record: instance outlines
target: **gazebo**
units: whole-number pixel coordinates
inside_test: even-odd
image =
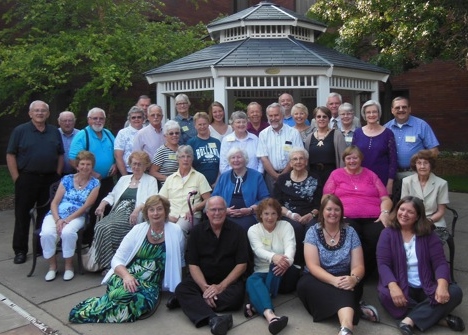
[[[361,94],[378,101],[379,81],[385,82],[391,72],[387,70],[315,43],[316,38],[327,29],[324,24],[267,1],[266,1],[227,17],[216,20],[206,26],[211,38],[219,43],[145,73],[147,80],[150,84],[156,83],[156,101],[165,111],[170,110],[170,118],[175,117],[175,106],[174,97],[181,92],[189,96],[204,91],[213,91],[214,100],[221,102],[226,107],[226,113],[233,106],[236,99],[255,101],[263,99],[276,99],[283,91],[292,94],[296,102],[313,99],[315,105],[325,105],[329,93],[333,91],[347,94],[355,105],[359,106]]]

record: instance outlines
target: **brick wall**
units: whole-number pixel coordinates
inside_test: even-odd
[[[413,115],[420,117],[427,121],[433,129],[441,145],[440,150],[452,150],[468,152],[468,147],[467,142],[468,137],[466,127],[468,123],[468,70],[460,68],[453,62],[435,61],[429,64],[424,65],[400,75],[391,78],[394,91],[408,90],[411,101],[412,111]]]

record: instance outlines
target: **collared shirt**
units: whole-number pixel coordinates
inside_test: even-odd
[[[333,117],[330,119],[329,126],[332,130],[333,128],[333,120],[337,119],[337,129],[341,129],[342,128],[341,119],[339,115],[338,117],[334,118]],[[362,127],[360,120],[357,116],[354,116],[353,121],[353,125],[355,128],[359,128]],[[312,124],[315,128],[316,126],[315,119],[314,121],[313,119]]]
[[[88,149],[88,151],[92,152],[95,156],[96,163],[95,164],[94,171],[100,174],[102,179],[108,177],[110,169],[115,162],[113,151],[114,144],[113,143],[115,139],[112,133],[106,129],[102,129],[101,138],[99,138],[94,130],[89,125],[86,128],[79,131],[74,137],[71,144],[69,154],[69,159],[74,160],[80,151]],[[87,144],[86,129],[88,133],[88,142]]]
[[[269,127],[269,123],[265,121],[262,120],[260,124],[260,126],[258,130],[254,128],[250,121],[247,125],[247,130],[248,132],[253,134],[257,136],[258,137],[261,131]]]
[[[181,129],[181,133],[179,141],[180,146],[181,145],[186,145],[189,139],[194,137],[198,134],[195,128],[193,117],[189,115],[189,117],[188,118],[184,118],[179,114],[178,113],[174,119],[174,121],[175,121],[179,123]]]
[[[187,245],[187,264],[199,266],[207,282],[211,284],[218,284],[226,278],[237,265],[247,263],[249,258],[248,253],[249,248],[246,233],[240,226],[233,222],[225,221],[220,234],[218,238],[213,231],[209,222],[204,222],[194,227],[190,233]]]
[[[341,128],[340,129],[340,130],[343,135],[345,140],[346,146],[350,146],[351,145],[355,130],[357,129],[355,127],[354,124],[350,130],[346,131]]]
[[[123,159],[127,172],[132,172],[131,168],[128,163],[128,159],[130,155],[133,151],[133,144],[135,136],[139,130],[132,127],[133,126],[128,126],[128,127],[121,129],[118,133],[115,139],[114,144],[114,150],[119,150],[123,151]]]
[[[64,154],[64,166],[62,174],[65,175],[69,174],[74,173],[75,169],[71,166],[69,162],[68,155],[70,148],[70,146],[74,137],[79,131],[79,130],[75,128],[70,134],[65,134],[61,128],[58,128],[59,131],[61,135],[64,149],[65,153]]]
[[[207,180],[203,175],[192,168],[188,175],[184,177],[181,176],[179,170],[168,177],[167,178],[159,193],[159,195],[163,196],[169,199],[171,203],[170,211],[170,215],[176,217],[183,217],[189,210],[187,201],[188,193],[194,191],[198,192],[192,197],[193,201],[193,207],[203,201],[202,195],[209,192],[212,190]],[[201,213],[196,211],[195,216],[197,217],[201,217]]]
[[[289,117],[284,117],[283,123],[289,125],[290,127],[294,127],[296,124],[296,123],[293,117],[292,116],[291,114]],[[311,125],[310,124],[309,120],[305,120],[305,124],[307,125]]]
[[[242,139],[238,139],[234,132],[225,137],[221,143],[220,160],[220,164],[219,169],[221,173],[225,172],[231,169],[231,168],[227,159],[227,154],[232,147],[238,147],[244,149],[247,153],[249,160],[247,167],[251,168],[258,171],[258,172],[263,173],[264,171],[263,165],[261,161],[257,156],[257,149],[259,141],[258,137],[251,133],[247,132],[247,137]]]
[[[151,160],[156,153],[157,149],[163,145],[165,140],[162,128],[158,130],[151,125],[139,130],[136,134],[134,138],[133,145],[133,151],[145,151],[149,156]]]
[[[394,132],[397,150],[398,165],[399,169],[409,169],[411,157],[422,149],[431,149],[438,146],[439,143],[433,131],[427,122],[419,118],[410,115],[409,120],[400,127],[395,119],[391,120],[384,125]]]
[[[289,152],[295,147],[304,147],[304,145],[300,134],[296,129],[284,124],[278,133],[270,126],[260,133],[259,142],[256,155],[260,158],[264,156],[268,158],[273,168],[277,171],[283,170],[287,165],[289,161]]]
[[[57,127],[46,123],[44,131],[39,131],[33,123],[29,121],[18,126],[14,129],[10,137],[6,153],[15,155],[17,166],[19,172],[25,172],[43,174],[49,174],[56,173],[58,164],[59,156],[64,155],[64,150],[60,133],[59,134]]]

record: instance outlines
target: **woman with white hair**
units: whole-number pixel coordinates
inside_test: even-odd
[[[195,126],[193,117],[189,114],[189,110],[191,103],[187,95],[183,94],[178,94],[175,98],[175,102],[177,114],[174,119],[180,126],[181,134],[179,140],[179,144],[187,144],[188,140],[196,136],[197,132]]]
[[[159,188],[161,188],[168,176],[177,171],[179,165],[176,157],[176,153],[179,146],[179,139],[181,135],[181,129],[179,124],[176,121],[170,120],[165,123],[163,130],[165,139],[165,143],[156,151],[156,153],[152,159],[152,164],[150,170],[150,174],[157,179]]]
[[[397,156],[395,140],[393,132],[379,123],[380,119],[382,115],[381,106],[379,102],[372,100],[365,102],[361,109],[361,114],[367,123],[364,127],[356,129],[353,137],[352,144],[357,146],[363,154],[362,166],[367,168],[375,173],[386,187],[388,194],[392,194],[393,182],[396,176],[397,168]]]
[[[270,195],[261,173],[253,169],[247,167],[249,160],[249,156],[244,148],[234,147],[227,152],[227,160],[231,169],[221,174],[213,192],[213,196],[217,195],[223,197],[228,205],[227,214],[228,219],[238,224],[247,231],[250,227],[258,222],[255,216],[255,211],[258,203]]]

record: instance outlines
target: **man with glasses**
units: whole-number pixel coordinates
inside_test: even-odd
[[[151,160],[156,153],[157,149],[164,144],[165,139],[164,138],[162,123],[163,119],[163,112],[160,106],[153,104],[148,107],[148,116],[149,126],[143,128],[137,132],[134,138],[133,145],[133,151],[145,151],[149,156]]]
[[[246,234],[240,226],[226,220],[226,214],[227,206],[225,200],[218,195],[207,200],[205,208],[209,221],[194,227],[190,234],[187,247],[187,261],[190,273],[176,288],[174,297],[169,299],[167,307],[174,308],[180,305],[183,311],[194,324],[198,328],[206,325],[210,326],[212,334],[225,335],[233,325],[232,314],[218,315],[217,313],[239,309],[244,301],[244,283],[241,277],[247,269],[248,253],[248,244]]]
[[[96,107],[89,110],[87,118],[88,122],[88,126],[78,132],[73,139],[70,147],[69,156],[70,164],[76,168],[76,163],[75,159],[80,151],[85,150],[92,152],[95,156],[96,160],[92,176],[100,180],[101,185],[97,200],[90,210],[90,224],[84,235],[85,242],[91,242],[94,232],[94,226],[96,222],[95,210],[105,196],[112,191],[114,184],[113,176],[117,173],[114,156],[114,143],[115,139],[113,135],[109,130],[104,128],[106,120],[106,113],[100,108]]]
[[[129,126],[124,128],[119,131],[115,139],[114,146],[114,155],[116,163],[117,168],[121,176],[126,175],[132,173],[132,170],[128,163],[128,159],[133,151],[134,138],[138,131],[143,128],[143,123],[145,116],[144,110],[136,106],[132,106],[128,113],[128,120],[131,124]]]
[[[63,169],[64,151],[61,135],[56,127],[46,123],[50,114],[48,104],[42,101],[35,101],[30,104],[29,115],[31,121],[17,126],[11,134],[7,149],[6,160],[9,171],[15,185],[15,225],[13,237],[13,248],[15,253],[14,264],[20,264],[25,262],[28,249],[30,218],[29,211],[35,204],[42,205],[49,199],[49,191],[50,185],[59,180]],[[49,209],[49,205],[37,210],[37,229],[41,227],[45,215]]]
[[[75,128],[75,124],[76,120],[74,113],[69,111],[64,111],[59,114],[58,121],[59,127],[59,131],[61,135],[64,149],[65,153],[64,154],[65,159],[64,160],[64,165],[62,175],[65,175],[73,173],[76,171],[70,164],[68,159],[68,155],[71,143],[74,137],[79,131],[79,130]]]

